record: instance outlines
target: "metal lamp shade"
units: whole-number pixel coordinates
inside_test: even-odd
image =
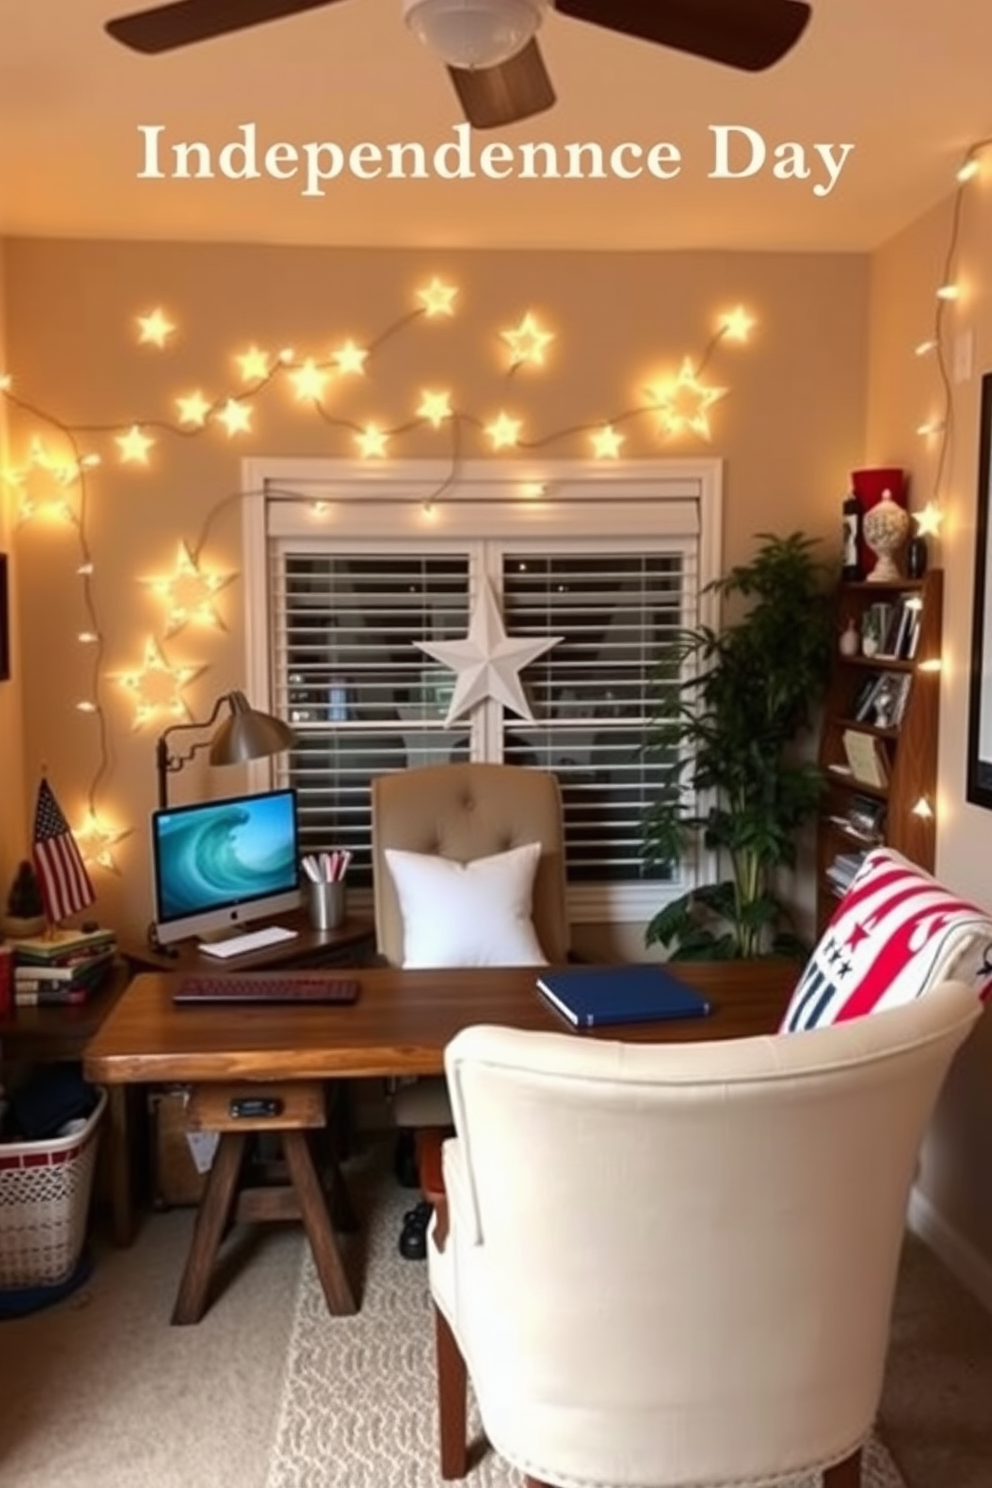
[[[236,690],[227,697],[232,714],[221,726],[211,741],[209,757],[211,765],[237,764],[279,753],[294,744],[294,735],[285,722],[269,714],[253,709],[242,692]]]

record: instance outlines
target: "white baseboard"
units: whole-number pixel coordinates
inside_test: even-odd
[[[910,1200],[908,1219],[909,1228],[940,1258],[954,1276],[992,1314],[992,1263],[956,1230],[948,1222],[927,1196],[914,1186]]]

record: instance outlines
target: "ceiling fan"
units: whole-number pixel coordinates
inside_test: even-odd
[[[811,6],[803,0],[655,0],[540,0],[401,0],[406,25],[445,62],[469,124],[482,130],[523,120],[552,106],[556,97],[535,36],[549,8],[561,15],[745,71],[762,71],[781,59],[797,43],[810,18]],[[109,20],[104,28],[114,39],[141,53],[164,52],[334,3],[340,0],[172,0],[168,3]]]

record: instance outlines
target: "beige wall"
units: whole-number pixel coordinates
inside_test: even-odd
[[[950,886],[992,907],[992,813],[965,803],[965,777],[977,473],[977,446],[981,372],[992,367],[992,191],[986,178],[970,183],[963,198],[956,278],[963,288],[962,299],[945,318],[948,355],[952,368],[956,340],[963,334],[973,336],[973,375],[953,384],[953,433],[940,497],[946,514],[935,558],[945,566],[944,665],[941,707],[937,872]],[[902,463],[912,470],[916,505],[922,505],[934,489],[936,444],[915,434],[916,426],[940,412],[940,392],[935,359],[914,356],[913,348],[931,332],[935,290],[943,277],[952,223],[952,202],[948,200],[889,243],[873,259],[867,456],[875,463]],[[987,1015],[958,1062],[944,1099],[924,1164],[922,1187],[947,1222],[992,1262],[992,1016]]]
[[[369,365],[368,377],[334,395],[334,412],[396,425],[411,416],[420,387],[453,386],[458,406],[487,419],[504,403],[521,411],[532,434],[596,420],[641,402],[646,379],[702,352],[720,313],[742,302],[760,321],[750,345],[717,347],[707,374],[731,392],[714,410],[711,447],[690,438],[660,446],[650,418],[627,424],[626,455],[717,454],[726,459],[725,559],[741,559],[758,531],[802,528],[835,543],[847,471],[863,457],[868,265],[860,255],[438,253],[11,240],[6,245],[10,356],[24,398],[67,423],[100,427],[174,415],[174,396],[199,388],[209,397],[240,389],[231,357],[251,344],[320,357],[349,336],[366,343],[415,306],[415,289],[436,273],[460,285],[457,318],[416,323],[385,342]],[[162,610],[139,579],[171,569],[179,540],[196,541],[206,511],[238,487],[240,455],[354,455],[351,435],[327,428],[282,388],[272,388],[256,406],[257,436],[232,443],[219,428],[189,439],[161,435],[149,469],[120,466],[107,433],[82,437],[108,459],[89,482],[87,532],[96,565],[94,587],[105,644],[100,686],[107,732],[107,765],[97,805],[134,833],[117,848],[120,876],[97,871],[98,913],[123,929],[141,929],[149,917],[146,820],[153,805],[152,729],[134,731],[128,699],[109,675],[138,661],[146,636],[162,634]],[[81,626],[76,535],[32,523],[22,529],[26,771],[30,790],[43,761],[69,818],[78,820],[102,756],[97,723],[74,709],[89,690],[90,654],[74,640]],[[245,679],[239,583],[219,597],[228,633],[187,632],[166,646],[170,657],[207,666],[186,694],[197,716],[204,716],[214,696]],[[508,382],[497,333],[530,309],[557,334],[545,372],[522,369]],[[203,556],[235,571],[241,560],[237,502],[220,512]],[[135,345],[134,316],[160,305],[181,328],[165,352]],[[398,455],[443,455],[437,435],[420,433],[397,445]],[[572,437],[543,451],[567,457],[588,454],[586,442]],[[27,418],[15,430],[20,450],[39,422]]]
[[[0,481],[0,551],[8,556],[8,583],[12,592],[8,618],[14,630],[10,638],[12,679],[0,683],[0,915],[5,911],[7,895],[17,861],[25,853],[28,828],[25,808],[22,766],[22,670],[18,655],[18,617],[16,601],[16,574],[14,570],[13,531],[14,504],[12,491]],[[0,375],[4,374],[8,366],[6,335],[4,287],[4,244],[0,239]],[[6,399],[0,399],[0,470],[5,465],[8,427]]]

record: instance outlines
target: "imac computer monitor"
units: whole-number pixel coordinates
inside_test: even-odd
[[[286,789],[160,810],[152,815],[152,860],[156,936],[162,945],[193,936],[205,937],[295,908],[301,903],[296,792]]]

